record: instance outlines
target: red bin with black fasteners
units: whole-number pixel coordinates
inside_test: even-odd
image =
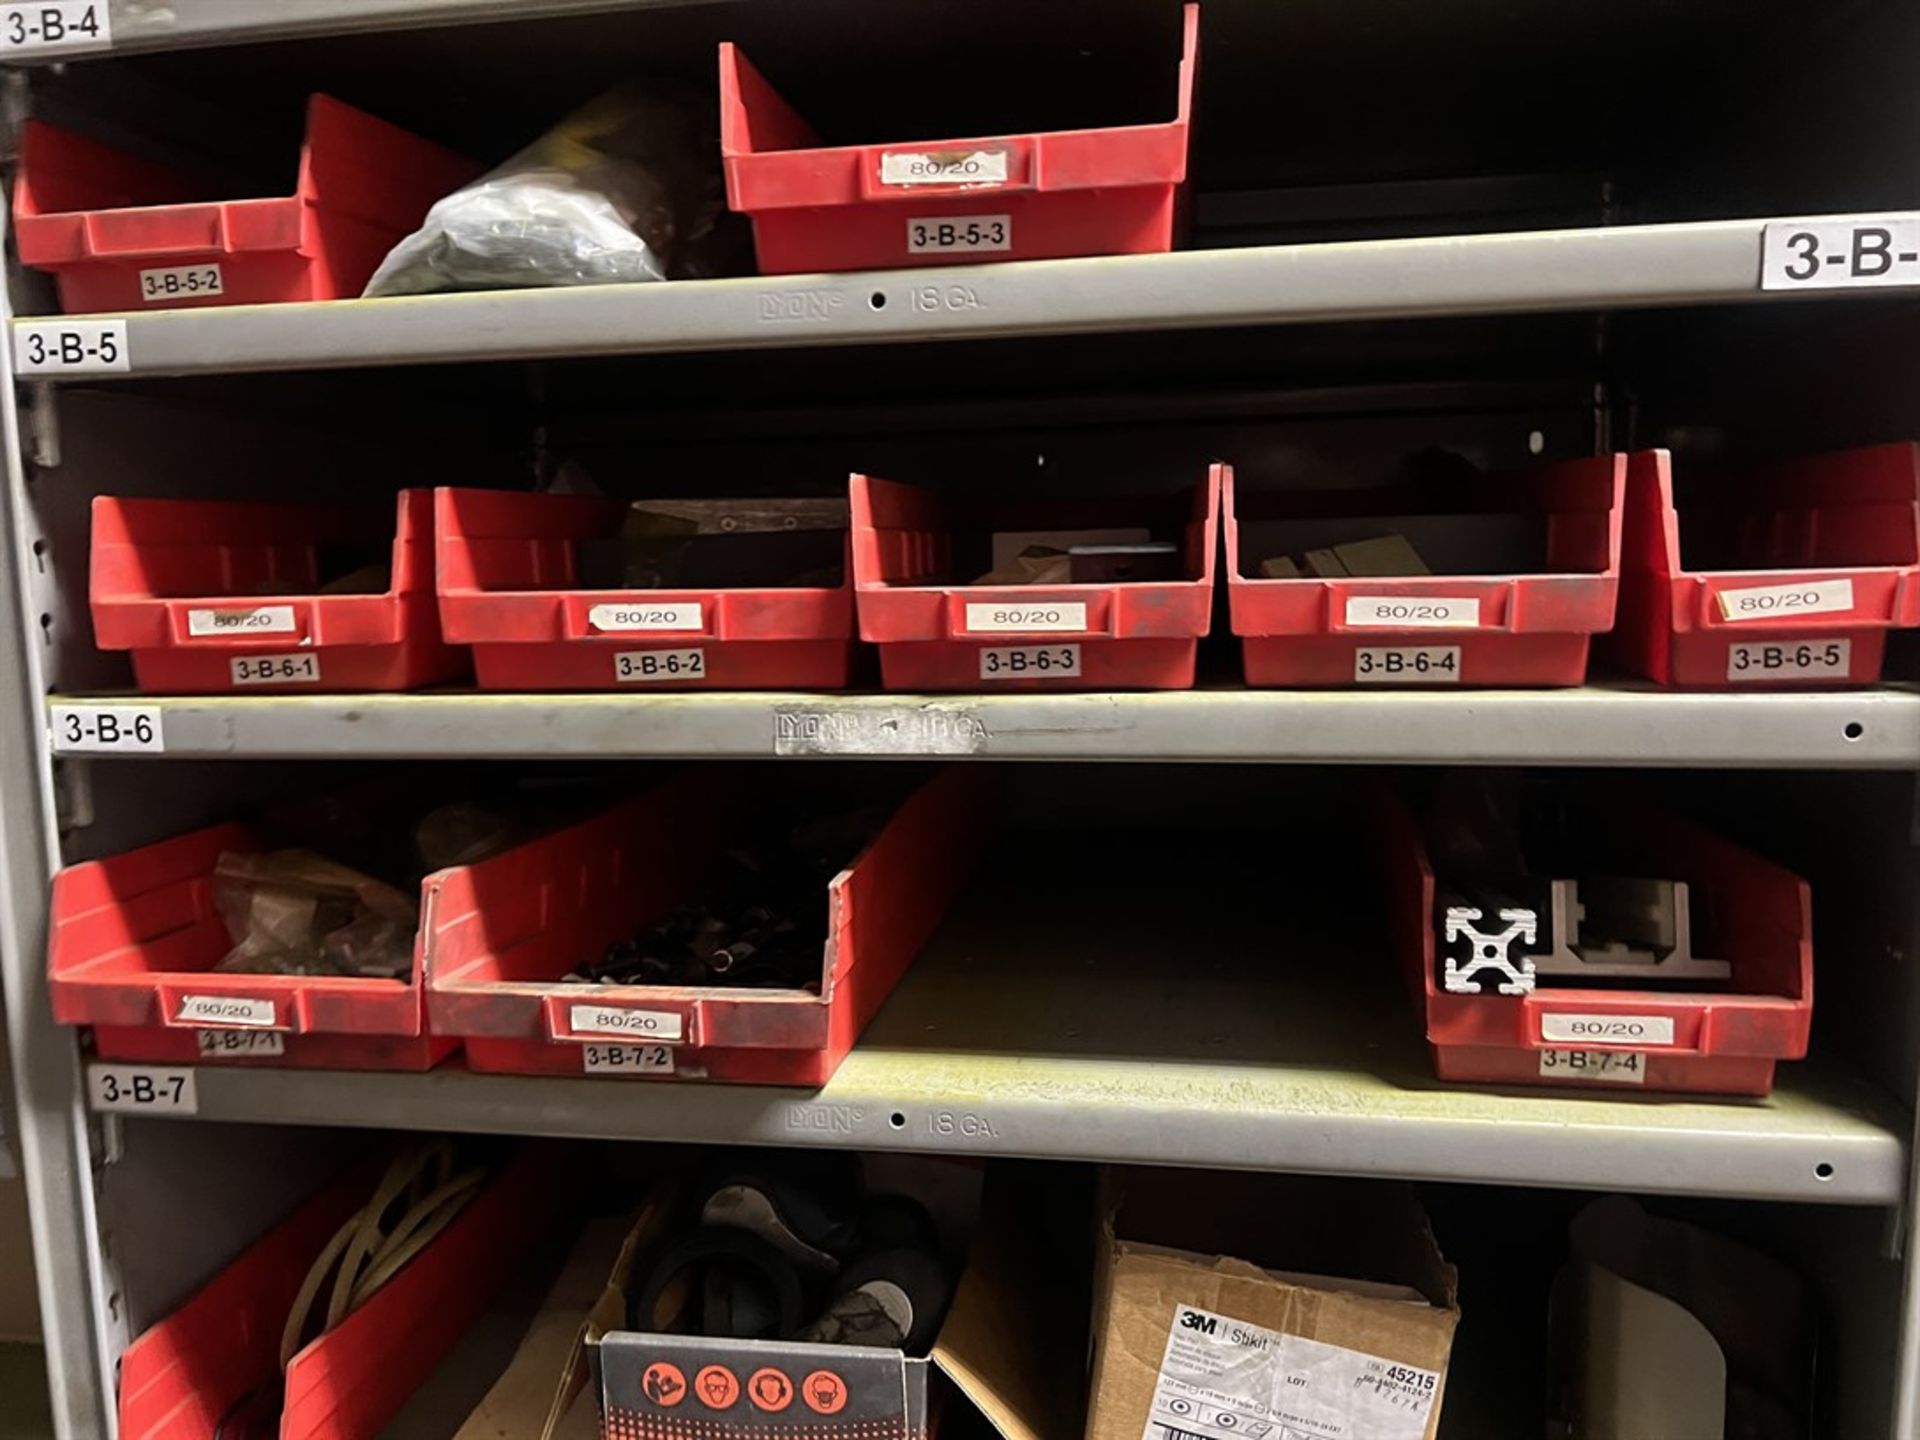
[[[131,650],[136,682],[145,693],[323,693],[407,690],[463,676],[467,655],[443,642],[434,592],[431,491],[418,488],[367,506],[334,506],[99,497],[93,501],[89,591],[96,643],[104,650]],[[365,560],[378,589],[329,594],[323,583],[329,563],[349,564]]]
[[[977,769],[948,768],[910,794],[827,887],[828,928],[816,980],[804,988],[758,988],[730,985],[596,983],[566,978],[701,894],[768,794],[740,771],[694,767],[599,816],[472,865],[450,869],[428,880],[425,967],[431,1030],[463,1041],[468,1067],[490,1072],[818,1086],[825,1084],[941,921],[983,849],[995,799],[995,786]]]
[[[1888,630],[1920,625],[1920,445],[1899,442],[1750,467],[1720,466],[1698,474],[1659,449],[1631,456],[1619,620],[1607,652],[1614,663],[1661,684],[1691,688],[1784,689],[1873,684],[1881,675]]]
[[[1592,637],[1612,627],[1620,577],[1624,454],[1537,467],[1458,488],[1251,492],[1228,471],[1223,488],[1231,629],[1240,640],[1248,685],[1282,687],[1573,686],[1586,680]],[[1388,532],[1406,538],[1436,572],[1416,575],[1263,578],[1255,568],[1272,554],[1329,546]]]
[[[13,199],[14,238],[23,264],[55,275],[63,310],[75,313],[357,298],[390,248],[418,226],[431,204],[475,177],[479,167],[462,156],[324,95],[310,96],[292,192],[257,198],[211,199],[209,183],[41,121],[28,120],[22,128]]]
[[[721,144],[729,206],[751,217],[760,270],[769,274],[953,265],[995,261],[1163,252],[1172,248],[1187,174],[1190,117],[1198,54],[1198,5],[1187,5],[1181,15],[1182,54],[1162,122],[1086,129],[851,145],[827,145],[732,43],[720,48]]]

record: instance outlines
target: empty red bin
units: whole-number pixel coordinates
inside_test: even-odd
[[[1686,881],[1692,896],[1692,939],[1699,951],[1725,958],[1731,970],[1723,988],[1695,991],[1571,984],[1539,985],[1529,994],[1501,994],[1491,973],[1474,977],[1482,994],[1446,990],[1437,968],[1445,931],[1436,876],[1417,822],[1401,799],[1382,785],[1375,792],[1394,946],[1442,1080],[1471,1083],[1570,1086],[1619,1093],[1647,1090],[1762,1096],[1772,1089],[1777,1060],[1805,1057],[1811,1026],[1813,967],[1810,890],[1802,878],[1690,822],[1625,795],[1586,810],[1587,862],[1612,873]],[[1475,928],[1497,932],[1504,917],[1482,912]],[[1538,939],[1547,940],[1548,922],[1543,914]]]
[[[1266,686],[1579,685],[1586,678],[1591,638],[1612,626],[1620,574],[1625,455],[1544,466],[1458,485],[1274,492],[1237,489],[1230,471],[1223,484],[1231,630],[1241,639],[1247,683]],[[1404,537],[1434,574],[1335,578],[1262,578],[1263,560],[1385,535]]]
[[[1171,121],[1094,129],[843,146],[828,146],[731,43],[720,48],[721,142],[729,206],[752,217],[760,269],[768,274],[974,263],[999,260],[1164,252],[1171,248],[1187,164],[1189,119],[1197,60],[1198,6],[1183,9],[1183,48]]]
[[[955,768],[919,788],[829,887],[829,927],[817,990],[578,983],[562,978],[697,895],[765,792],[739,773],[692,769],[596,818],[469,867],[451,869],[430,880],[426,959],[431,1027],[436,1034],[462,1037],[472,1070],[819,1086],[825,1083],[941,920],[983,846],[995,790],[979,773]]]
[[[439,607],[448,640],[472,646],[476,676],[482,687],[501,690],[692,689],[837,689],[850,683],[854,652],[852,588],[843,535],[832,541],[841,574],[836,586],[774,586],[743,575],[737,584],[694,589],[582,589],[581,548],[617,535],[631,508],[626,502],[589,497],[446,489],[436,492]],[[731,544],[751,548],[756,537],[742,536]]]
[[[131,650],[138,687],[152,693],[282,693],[404,690],[457,677],[466,670],[466,656],[442,641],[434,593],[430,490],[401,491],[391,527],[385,502],[369,507],[310,507],[287,504],[96,498],[92,512],[90,598],[96,642],[104,650]],[[329,572],[361,561],[364,584],[383,587],[366,593],[318,593]]]
[[[1662,684],[1708,688],[1785,687],[1867,684],[1880,678],[1888,629],[1920,623],[1920,445],[1900,443],[1844,451],[1762,467],[1685,473],[1664,449],[1640,452],[1631,457],[1619,623],[1608,652],[1615,663]]]
[[[565,1182],[557,1154],[537,1145],[521,1151],[443,1230],[336,1326],[300,1348],[281,1373],[281,1335],[306,1277],[336,1233],[372,1195],[378,1174],[368,1166],[309,1201],[254,1242],[179,1308],[132,1340],[119,1364],[118,1432],[126,1440],[218,1440],[222,1436],[275,1434],[282,1440],[373,1440],[479,1318],[501,1286],[564,1218]],[[331,1283],[320,1291],[315,1308],[325,1314]]]
[[[1198,642],[1210,629],[1220,484],[1226,467],[1217,465],[1186,494],[1039,501],[932,489],[855,475],[851,483],[856,604],[861,637],[878,645],[884,686],[896,690],[1091,690],[1188,688],[1193,684]],[[994,564],[988,541],[995,533],[1085,533],[1148,534],[1155,543],[1174,545],[1178,579],[1093,581],[1073,584],[982,584],[963,581]]]
[[[212,200],[204,183],[54,126],[31,120],[23,126],[13,200],[15,238],[22,263],[56,275],[62,307],[69,313],[332,299],[357,296],[390,248],[419,224],[431,204],[475,176],[478,167],[464,158],[324,95],[310,97],[294,193],[262,198]]]
[[[232,945],[214,900],[214,871],[222,852],[251,853],[267,848],[253,832],[241,824],[224,824],[61,871],[52,882],[48,988],[57,1022],[94,1027],[96,1052],[104,1059],[352,1069],[423,1070],[451,1054],[456,1043],[427,1035],[418,945],[412,981],[365,977],[227,973],[213,969]]]

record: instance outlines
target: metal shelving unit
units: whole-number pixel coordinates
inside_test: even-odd
[[[1744,1201],[1837,1247],[1833,1299],[1889,1331],[1846,1359],[1849,1415],[1906,1440],[1920,1438],[1920,1196],[1912,1160],[1920,1069],[1920,887],[1912,883],[1920,687],[1903,677],[1866,692],[1683,694],[1605,680],[1565,692],[1251,692],[1217,681],[1190,693],[978,696],[732,694],[139,697],[91,642],[84,614],[85,505],[98,492],[255,494],[265,477],[292,495],[406,483],[524,483],[576,446],[603,445],[609,468],[684,465],[714,444],[837,443],[867,414],[943,448],[970,428],[1045,429],[1044,371],[1088,364],[1066,337],[1107,337],[1070,424],[1179,427],[1309,417],[1340,431],[1482,416],[1500,456],[1589,451],[1643,436],[1712,453],[1748,420],[1763,444],[1840,443],[1920,431],[1920,283],[1802,294],[1761,287],[1769,226],[1915,203],[1897,165],[1825,167],[1774,116],[1784,84],[1739,95],[1728,126],[1662,173],[1662,147],[1684,128],[1657,114],[1630,162],[1654,174],[1632,223],[1405,222],[1406,237],[1265,244],[1124,258],[378,301],[12,319],[0,369],[8,490],[0,542],[0,972],[61,1440],[110,1440],[117,1356],[156,1302],[217,1266],[345,1131],[380,1128],[1166,1163]],[[105,1068],[50,1021],[43,970],[47,876],[59,866],[201,824],[307,768],[330,776],[383,761],[920,760],[1021,761],[1036,786],[1074,761],[1257,764],[1608,767],[1696,773],[1747,819],[1860,877],[1821,937],[1824,1042],[1762,1102],[1483,1090],[1436,1083],[1378,938],[1320,931],[1279,943],[1271,919],[1205,903],[1176,961],[1205,984],[1177,990],[1151,925],[1074,930],[1004,869],[917,965],[823,1091],[475,1074],[457,1062],[420,1075],[197,1067],[189,1106],[160,1115],[105,1098]],[[50,95],[71,115],[98,104],[122,132],[232,54],[268,67],[231,105],[246,120],[274,87],[332,80],[400,105],[423,81],[379,47],[498,41],[473,75],[564,77],[603,18],[676,54],[703,55],[735,14],[802,31],[807,7],[635,0],[106,0],[113,53],[23,55],[9,93],[16,116]],[[1920,42],[1920,20],[1870,2],[1780,62],[1804,100],[1850,110],[1855,132],[1903,136],[1910,87],[1871,68]],[[1720,55],[1712,37],[1749,7],[1709,0],[1690,8],[1634,1],[1582,31],[1628,46],[1645,26],[1676,26],[1669,64]],[[117,326],[124,365],[71,371],[23,362],[31,334]],[[1208,0],[1235,32],[1220,70],[1247,69],[1278,13],[1249,0]],[[152,744],[102,743],[101,719],[146,712]],[[418,457],[477,416],[488,423],[422,481]],[[908,377],[921,364],[940,378],[923,396],[893,385],[864,407],[859,383]],[[231,1235],[175,1198],[214,1190],[232,1201]],[[1444,142],[1465,156],[1498,120],[1470,108]],[[1151,867],[1098,882],[1134,897],[1171,884]],[[1542,121],[1541,152],[1589,137],[1559,113]],[[1761,7],[1757,44],[1798,24],[1785,3]],[[35,281],[14,272],[7,313],[42,310]],[[1219,364],[1187,393],[1162,382],[1201,355]],[[1462,3],[1467,47],[1500,8]],[[534,23],[549,20],[573,47],[542,56]],[[1780,165],[1735,166],[1749,145],[1781,151]],[[691,377],[651,390],[675,355]],[[1550,60],[1585,75],[1578,42]],[[1320,35],[1348,23],[1306,5]],[[1827,832],[1821,796],[1848,815]],[[1518,334],[1541,344],[1499,363]]]
[[[1920,692],[1898,689],[1813,695],[1687,694],[1626,687],[1563,691],[1251,691],[1221,688],[1154,694],[947,696],[746,693],[521,695],[475,693],[374,696],[51,697],[48,712],[54,754],[101,754],[99,714],[143,709],[157,720],[155,746],[112,749],[126,757],[373,758],[520,758],[835,757],[1244,761],[1385,763],[1433,760],[1487,764],[1904,769],[1920,766]]]
[[[127,375],[163,376],[782,347],[1135,332],[1171,329],[1737,303],[1802,303],[1846,291],[1792,292],[1760,289],[1762,240],[1768,225],[1793,225],[1791,216],[1772,219],[1300,245],[875,273],[723,280],[696,285],[482,293],[382,300],[146,312],[124,316]],[[15,346],[24,332],[66,321],[16,320]],[[60,370],[46,367],[35,378],[62,379]]]
[[[196,1118],[206,1121],[446,1130],[627,1140],[796,1145],[1207,1166],[1874,1206],[1898,1206],[1905,1190],[1909,1118],[1903,1107],[1856,1076],[1814,1065],[1790,1067],[1773,1097],[1754,1105],[1471,1090],[1438,1085],[1397,1006],[1303,1006],[1278,978],[1242,986],[1234,1004],[1186,1008],[1169,1027],[1167,981],[1138,973],[1094,987],[1021,965],[1027,951],[996,959],[991,999],[956,941],[924,957],[848,1060],[821,1092],[472,1074],[456,1064],[417,1076],[202,1068],[195,1071]]]

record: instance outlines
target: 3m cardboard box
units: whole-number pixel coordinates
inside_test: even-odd
[[[1454,1272],[1443,1260],[1410,1187],[1387,1183],[1129,1169],[1108,1175],[1093,1316],[1095,1357],[1087,1440],[1430,1440],[1437,1434],[1447,1363],[1458,1316]]]

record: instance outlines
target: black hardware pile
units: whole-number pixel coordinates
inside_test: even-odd
[[[885,812],[875,808],[760,836],[725,853],[711,882],[699,897],[678,907],[632,937],[615,942],[601,958],[566,978],[573,983],[799,989],[818,991],[829,922],[829,884],[854,858],[884,821]]]
[[[951,1283],[939,1251],[934,1224],[925,1207],[906,1195],[869,1193],[849,1157],[768,1157],[752,1169],[714,1173],[700,1189],[692,1221],[637,1267],[628,1300],[628,1324],[633,1330],[810,1343],[895,1347],[917,1355],[930,1346],[951,1296]]]

